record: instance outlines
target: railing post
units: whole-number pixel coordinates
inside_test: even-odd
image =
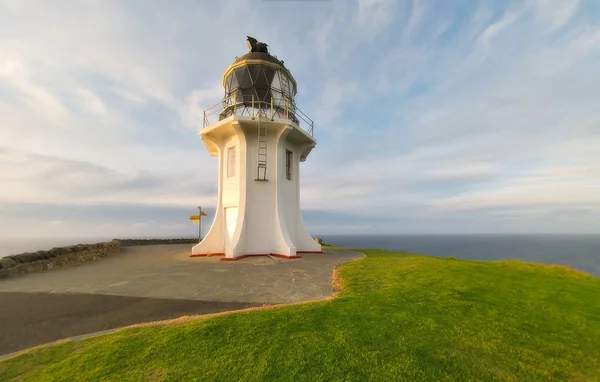
[[[203,128],[207,127],[206,126],[206,112],[207,111],[203,110]]]
[[[252,95],[252,118],[254,121],[255,117],[254,104],[254,95]]]
[[[273,97],[271,94],[270,110],[271,108],[270,113],[271,121],[275,120],[274,119],[273,112]]]

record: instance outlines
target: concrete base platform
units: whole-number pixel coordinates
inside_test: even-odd
[[[191,244],[124,247],[120,253],[98,261],[80,264],[0,281],[0,292],[75,293],[186,300],[262,303],[287,303],[323,299],[333,294],[332,273],[335,266],[360,257],[361,253],[345,250],[326,249],[324,254],[303,254],[300,259],[283,259],[267,257],[251,257],[233,262],[220,262],[221,256],[190,258]]]

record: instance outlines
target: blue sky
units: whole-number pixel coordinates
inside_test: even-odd
[[[220,101],[223,94],[220,77],[227,66],[246,51],[246,34],[268,43],[271,53],[283,59],[299,83],[298,107],[314,119],[317,146],[301,169],[301,207],[311,234],[363,233],[504,233],[600,232],[600,1],[386,1],[260,1],[256,0],[212,1],[51,1],[0,1],[0,237],[61,237],[193,236],[198,228],[187,219],[200,204],[212,215],[216,201],[217,159],[210,157],[198,136],[203,109]]]

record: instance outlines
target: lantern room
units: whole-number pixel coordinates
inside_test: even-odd
[[[283,62],[266,52],[260,51],[252,51],[236,59],[225,72],[223,76],[223,84],[225,91],[223,102],[223,110],[220,114],[219,119],[224,119],[232,115],[252,115],[252,109],[256,112],[262,111],[274,118],[286,118],[298,123],[296,116],[295,97],[297,90],[297,84],[289,70],[284,66]]]

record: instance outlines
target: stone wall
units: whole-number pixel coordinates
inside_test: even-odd
[[[199,242],[198,238],[180,238],[176,239],[117,239],[121,242],[121,246],[130,246],[149,245],[172,244],[196,244]]]
[[[45,251],[38,251],[34,253],[24,253],[0,258],[0,279],[48,270],[57,267],[75,263],[79,263],[99,259],[120,251],[121,244],[119,240],[114,240],[108,242],[93,244],[80,244],[71,246],[56,248]]]
[[[194,244],[198,243],[198,238],[181,238],[179,239],[115,239],[110,242],[106,242],[93,244],[80,244],[71,246],[55,248],[45,251],[38,251],[34,253],[24,253],[0,258],[0,279],[37,272],[41,272],[56,267],[95,260],[109,256],[111,254],[119,252],[121,247],[130,246],[148,245],[169,244]]]

